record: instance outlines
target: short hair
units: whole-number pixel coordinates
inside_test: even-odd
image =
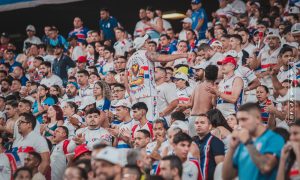
[[[288,46],[283,46],[279,52],[278,56],[282,56],[284,53],[289,52],[293,52],[293,51],[292,47]]]
[[[269,90],[267,86],[263,85],[259,85],[258,87],[262,87],[266,92],[267,93],[269,93]]]
[[[153,122],[153,127],[155,123],[156,124],[162,124],[163,128],[166,130],[167,130],[167,126],[166,122],[161,119],[158,119]]]
[[[143,133],[146,138],[151,138],[151,135],[149,131],[145,129],[141,129],[136,132],[140,132]]]
[[[32,106],[32,102],[29,100],[25,99],[21,99],[19,102],[19,103],[23,103],[28,105],[30,108]]]
[[[238,110],[239,111],[244,111],[248,112],[252,110],[256,110],[260,112],[260,108],[258,104],[257,103],[253,103],[249,102],[251,103],[246,103],[240,106]]]
[[[88,179],[87,173],[86,172],[83,168],[76,166],[70,166],[66,168],[73,168],[78,170],[79,172],[79,177],[83,178],[84,179]]]
[[[243,31],[249,35],[250,34],[248,28],[244,27],[241,27],[237,29],[238,32],[242,32]]]
[[[36,118],[32,113],[28,113],[24,112],[26,113],[22,113],[19,115],[20,117],[23,116],[24,117],[26,121],[32,124],[32,131],[35,127],[37,122],[36,119]]]
[[[127,164],[130,165],[137,165],[137,160],[141,160],[141,154],[142,150],[140,149],[129,149],[128,153],[127,151],[127,157],[126,155],[127,160]]]
[[[228,34],[223,34],[221,37],[228,39],[232,36]]]
[[[141,110],[142,109],[146,111],[147,112],[148,112],[148,108],[146,104],[143,102],[139,102],[135,103],[132,107],[132,110],[136,109]]]
[[[211,49],[213,48],[209,45],[205,43],[204,43],[200,44],[200,46],[198,48],[198,52],[201,51],[213,50]]]
[[[20,79],[16,79],[16,78],[12,80],[12,82],[15,81],[19,83],[19,84],[23,84],[22,83]]]
[[[17,169],[13,176],[13,179],[16,179],[18,175],[21,171],[25,171],[29,172],[29,173],[32,179],[32,172],[30,168],[26,167],[23,166],[23,167]]]
[[[157,43],[154,41],[149,41],[148,44],[155,44],[153,45],[157,46]]]
[[[137,165],[131,164],[126,164],[123,169],[126,168],[130,169],[130,171],[133,171],[131,172],[137,175],[137,179],[140,179],[142,174],[141,170],[140,169]]]
[[[169,40],[171,40],[170,36],[166,34],[161,34],[160,37],[165,37]]]
[[[125,90],[125,88],[124,84],[118,83],[117,82],[114,86],[115,87],[113,88],[118,87],[122,89]]]
[[[89,76],[89,72],[87,70],[83,69],[84,70],[80,70],[76,73],[78,74],[82,74],[86,76]]]
[[[290,134],[289,131],[288,132],[285,128],[279,127],[277,127],[273,129],[274,132],[278,134],[283,138],[286,143],[289,139]],[[300,127],[300,123],[298,123],[299,128]],[[292,125],[293,127],[293,124]]]
[[[232,38],[237,39],[240,43],[241,45],[242,41],[242,37],[240,35],[236,34],[232,34],[231,37]]]
[[[109,14],[109,9],[105,7],[104,7],[100,9],[100,13],[102,11],[108,12]]]
[[[38,162],[39,165],[42,161],[42,160],[41,156],[38,152],[32,151],[27,154],[29,154],[33,156]]]
[[[86,110],[86,115],[92,114],[96,113],[96,114],[100,115],[101,113],[98,109],[94,108],[91,109],[90,108],[87,112]]]
[[[166,73],[166,69],[165,68],[161,66],[158,66],[154,68],[158,69],[163,72]]]
[[[66,135],[67,138],[69,135],[69,131],[67,127],[65,126],[59,126],[56,128],[61,128],[65,131]]]
[[[165,67],[166,72],[168,70],[169,70],[173,72],[175,70],[171,67]]]
[[[6,77],[8,75],[6,71],[4,70],[0,70],[0,73],[4,73]]]
[[[125,32],[124,28],[118,27],[117,26],[115,30],[119,30],[124,33]]]
[[[40,56],[36,56],[38,57],[35,57],[35,59],[40,61],[43,62],[44,62],[44,58]]]
[[[178,169],[178,173],[180,174],[178,174],[181,178],[183,170],[182,162],[178,156],[174,155],[169,155],[164,157],[160,160],[165,161],[169,161],[170,163],[170,168],[172,169],[176,168]]]
[[[192,142],[192,138],[187,134],[183,132],[179,133],[178,133],[174,136],[173,141],[174,144],[177,144],[184,141],[188,141],[190,145]]]
[[[78,110],[78,106],[75,102],[69,101],[65,103],[67,103],[71,108],[74,108],[75,114]]]
[[[217,79],[218,75],[218,67],[215,65],[209,65],[205,68],[204,73],[205,71],[205,78],[208,80],[215,81]]]
[[[111,53],[115,54],[115,49],[113,47],[109,46],[105,46],[104,51],[106,50],[110,52]]]
[[[1,84],[3,82],[7,82],[11,87],[12,83],[11,80],[7,79],[9,78],[5,78],[1,80]]]
[[[175,112],[171,113],[171,118],[177,120],[185,121],[186,119],[185,114],[183,112],[179,111],[173,111]]]
[[[17,108],[18,106],[18,101],[16,100],[8,100],[6,103],[6,105],[12,106],[13,108]]]
[[[45,61],[41,63],[40,66],[43,65],[49,68],[51,68],[51,63],[47,61]]]

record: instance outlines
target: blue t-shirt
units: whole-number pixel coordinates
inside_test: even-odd
[[[87,37],[87,33],[89,30],[88,28],[84,27],[83,27],[79,29],[75,29],[70,32],[69,31],[68,37],[75,36],[78,38],[78,42],[85,42]]]
[[[277,167],[273,168],[273,169],[270,173],[266,174],[262,174],[254,163],[246,147],[242,144],[240,144],[237,148],[234,155],[233,160],[234,167],[238,170],[238,175],[239,179],[248,180],[258,179],[263,180],[272,179],[276,179],[277,169]],[[254,141],[254,144],[256,148],[259,152],[261,154],[270,154],[274,155],[278,160],[280,157],[281,149],[282,149],[284,145],[284,141],[282,137],[279,135],[270,130],[266,130],[263,134]]]
[[[199,33],[199,39],[201,39],[205,38],[205,32],[207,29],[207,24],[208,20],[206,12],[204,8],[200,8],[199,10],[193,11],[191,18],[192,20],[192,29],[195,30],[198,24],[199,19],[204,19],[203,25],[201,27]]]
[[[106,40],[115,40],[115,35],[114,28],[118,27],[118,23],[116,19],[114,17],[110,16],[108,20],[102,20],[102,19],[99,21],[100,29],[101,30],[103,31],[105,41]]]
[[[47,105],[47,106],[51,106],[55,104],[55,100],[51,97],[47,97],[41,104],[42,106]],[[35,101],[32,107],[33,111],[32,110],[33,114],[34,114],[38,112],[38,103],[39,102]],[[37,117],[37,121],[41,124],[43,123],[42,119],[42,115],[38,115]]]
[[[98,110],[103,111],[111,109],[110,108],[110,101],[107,99],[105,98],[99,101],[96,101],[96,106]]]

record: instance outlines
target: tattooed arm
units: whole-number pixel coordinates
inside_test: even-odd
[[[277,164],[278,162],[275,156],[271,154],[260,154],[257,150],[253,144],[249,144],[246,146],[253,161],[263,175],[264,174],[269,173]]]
[[[179,54],[174,54],[170,55],[160,54],[156,52],[151,52],[147,51],[146,53],[146,57],[150,60],[156,62],[168,62],[173,61],[180,58],[187,58],[188,56],[188,54],[187,53]]]

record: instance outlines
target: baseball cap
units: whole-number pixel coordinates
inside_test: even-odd
[[[300,33],[300,23],[297,23],[293,25],[291,29],[291,33],[294,34]]]
[[[188,81],[188,76],[186,74],[182,73],[176,73],[174,77],[174,79],[181,79],[187,81]]]
[[[174,121],[170,127],[171,129],[180,128],[182,131],[187,132],[189,131],[189,128],[187,123],[183,121],[179,120],[175,120],[177,121]]]
[[[77,60],[77,63],[86,63],[87,61],[86,57],[84,56],[79,56]]]
[[[86,106],[96,103],[95,97],[91,96],[86,96],[82,99],[82,103],[80,107],[78,108],[81,110],[85,109]]]
[[[9,34],[5,32],[2,32],[1,35],[1,37],[9,38]]]
[[[108,162],[112,164],[115,164],[122,165],[121,158],[121,154],[119,150],[113,147],[108,146],[103,149],[97,154],[95,159],[98,160],[103,160]]]
[[[192,24],[192,19],[188,17],[184,18],[181,22],[185,23],[189,23]]]
[[[217,62],[218,65],[224,65],[222,64],[232,63],[235,67],[237,64],[236,59],[233,57],[227,56],[229,57],[226,57],[222,60]]]
[[[195,69],[205,69],[206,67],[206,63],[201,63],[196,65],[192,68]]]
[[[217,46],[218,47],[222,47],[222,42],[221,42],[217,40],[215,40],[215,42],[214,40],[210,46],[212,47]]]
[[[197,4],[201,3],[201,0],[192,0],[191,3],[192,4]]]
[[[26,27],[26,31],[31,31],[35,32],[36,30],[34,26],[33,25],[29,25]]]
[[[87,147],[87,145],[86,144],[82,144],[82,145],[77,146],[74,151],[75,154],[73,158],[76,159],[77,158],[83,154],[87,152],[91,152]]]
[[[151,37],[147,34],[146,33],[143,37],[139,37],[135,38],[133,43],[133,47],[138,50],[142,48],[146,41],[146,40],[150,38]]]
[[[294,101],[300,101],[300,88],[298,87],[292,87],[294,88],[290,88],[285,96],[282,97],[277,99],[278,102]]]
[[[131,106],[130,102],[125,99],[122,99],[118,101],[117,102],[114,106],[115,107],[120,107],[120,106],[124,107],[131,108]]]
[[[79,89],[79,85],[75,82],[69,82],[66,84],[71,84],[77,89]]]
[[[300,12],[299,8],[295,6],[291,6],[289,9],[288,13],[291,14],[299,14]]]
[[[276,37],[281,40],[281,37],[277,31],[271,31],[267,33],[266,39],[272,37]]]

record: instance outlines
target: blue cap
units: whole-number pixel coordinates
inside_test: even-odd
[[[201,3],[201,0],[191,0],[191,4],[197,4]]]
[[[68,82],[68,84],[70,84],[74,85],[76,89],[79,89],[79,85],[75,82]]]

